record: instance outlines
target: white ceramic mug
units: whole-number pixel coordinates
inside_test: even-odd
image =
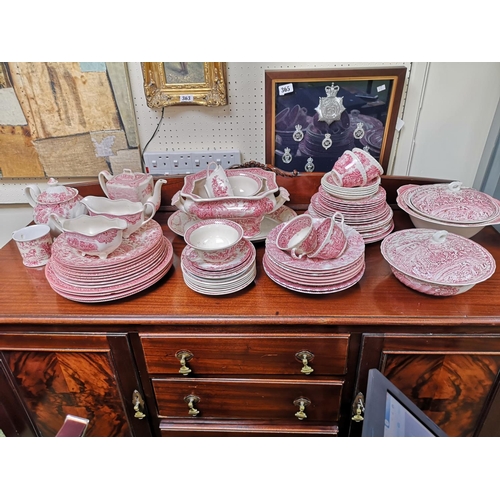
[[[52,238],[50,232],[50,226],[47,224],[39,224],[25,227],[13,232],[12,237],[16,244],[22,257],[24,265],[28,267],[39,267],[44,265],[49,261],[51,254]]]

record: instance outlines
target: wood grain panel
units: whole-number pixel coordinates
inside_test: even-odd
[[[273,336],[254,335],[249,337],[243,335],[210,337],[209,342],[206,335],[196,338],[196,336],[176,337],[152,335],[143,335],[141,338],[149,374],[164,374],[179,375],[180,361],[175,355],[178,351],[187,350],[193,354],[193,358],[187,363],[192,372],[189,377],[212,375],[246,374],[259,375],[294,375],[309,378],[328,375],[340,375],[346,373],[347,353],[349,336],[328,337],[320,336],[311,337]],[[301,374],[302,362],[296,359],[295,354],[305,350],[315,355],[309,366],[315,370],[311,375]]]
[[[405,394],[450,436],[473,436],[490,392],[500,368],[500,355],[476,354],[428,354],[423,355],[398,353],[385,355],[383,374]]]
[[[0,126],[0,170],[3,177],[42,177],[45,175],[36,150],[32,142],[32,138],[30,130],[28,126]]]
[[[30,115],[38,139],[67,136],[91,131],[117,129],[121,127],[116,105],[106,72],[81,72],[78,62],[54,62],[40,63],[16,62],[11,70],[13,83],[17,94],[23,93],[24,99],[19,99],[25,115]]]
[[[244,436],[255,437],[297,437],[301,436],[310,437],[333,437],[338,435],[338,427],[335,425],[322,425],[312,424],[304,425],[303,422],[278,421],[260,420],[262,421],[243,420],[233,421],[227,420],[207,419],[179,418],[177,419],[163,419],[160,423],[160,431],[162,436],[167,437],[181,437],[185,436],[196,437],[240,437]]]
[[[284,419],[294,423],[297,419],[294,414],[300,409],[292,403],[298,398],[305,397],[312,402],[305,410],[307,417],[303,422],[320,422],[333,424],[337,422],[339,416],[340,400],[343,382],[339,381],[320,382],[315,380],[301,381],[292,381],[276,379],[257,380],[253,379],[215,379],[179,380],[153,379],[152,382],[157,401],[160,418],[173,417],[188,417],[188,406],[184,399],[188,395],[196,395],[201,399],[195,406],[200,412],[199,416],[206,418],[249,419]]]
[[[65,417],[68,413],[90,419],[87,436],[130,436],[130,431],[108,353],[102,352],[42,352],[6,351],[4,355],[15,378],[20,392],[42,436],[54,436],[63,423]]]

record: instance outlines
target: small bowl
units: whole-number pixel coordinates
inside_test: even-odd
[[[209,262],[223,262],[234,257],[235,251],[235,246],[243,237],[243,228],[235,222],[224,219],[208,219],[196,223],[189,227],[184,234],[184,238],[187,244],[195,249],[200,257]]]
[[[262,188],[263,184],[263,179],[254,174],[247,173],[239,175],[233,176],[228,178],[229,183],[232,188],[234,196],[239,196],[246,197],[253,196],[259,192]]]

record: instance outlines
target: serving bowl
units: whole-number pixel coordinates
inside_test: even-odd
[[[500,215],[495,216],[491,219],[479,222],[471,222],[469,223],[444,221],[424,215],[413,208],[410,202],[410,195],[415,192],[415,189],[422,186],[408,184],[400,187],[397,191],[398,195],[396,201],[399,207],[408,214],[413,224],[417,228],[439,230],[444,230],[462,236],[466,238],[470,238],[487,226],[500,223]],[[500,211],[500,201],[489,196],[493,203],[497,204]],[[450,210],[446,211],[449,215]]]
[[[255,196],[229,196],[209,198],[205,190],[206,171],[202,171],[189,175],[184,178],[183,188],[172,196],[172,204],[182,211],[203,220],[210,219],[221,219],[232,220],[242,225],[245,237],[252,237],[258,234],[264,217],[280,208],[289,198],[289,192],[284,188],[280,188],[276,182],[276,173],[265,171],[259,168],[250,168],[238,170],[228,170],[227,175],[230,182],[233,177],[254,175],[262,180],[262,188]]]
[[[383,257],[388,262],[395,277],[407,286],[420,292],[432,295],[444,296],[461,294],[491,277],[496,270],[496,263],[492,255],[480,245],[469,239],[447,231],[435,231],[431,229],[422,229],[415,228],[395,232],[388,236],[382,241],[380,249]]]

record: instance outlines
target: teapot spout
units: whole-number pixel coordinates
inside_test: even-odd
[[[147,199],[147,203],[148,202],[152,203],[155,207],[155,212],[158,210],[161,204],[161,190],[163,185],[167,183],[167,179],[158,179],[154,187],[153,195]]]

